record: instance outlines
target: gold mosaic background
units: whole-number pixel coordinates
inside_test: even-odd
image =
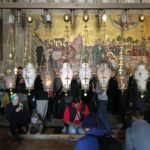
[[[71,28],[70,23],[65,23],[63,19],[64,13],[52,13],[52,23],[49,29],[46,29],[45,26],[42,22],[41,16],[34,16],[34,18],[41,20],[40,26],[39,27],[36,31],[40,37],[43,41],[47,39],[64,38],[65,26],[68,25],[69,27],[69,32],[70,38],[69,40],[71,41],[80,34],[84,37],[84,28],[85,24],[83,20],[83,13],[79,12],[77,12],[76,16],[75,27],[73,28]],[[96,13],[94,12],[89,12],[89,20],[86,24],[88,27],[88,45],[92,45],[99,39],[101,39],[103,41],[109,39],[113,39],[120,35],[121,35],[119,25],[114,25],[111,20],[120,16],[121,13],[115,12],[111,14],[109,11],[108,16],[108,18],[105,26],[105,29],[106,31],[104,35],[104,27],[100,28],[97,25]],[[136,14],[133,13],[135,12],[131,12],[131,14],[129,18],[129,30],[124,32],[124,37],[126,37],[130,36],[134,39],[140,39],[140,26],[142,25],[144,28],[144,37],[148,37],[150,34],[150,26],[149,15],[147,12],[145,15],[145,22],[143,23],[139,23],[138,21],[138,17],[140,13]],[[134,22],[136,25],[134,26],[130,25]],[[33,28],[35,28],[35,24],[33,22]]]
[[[74,63],[74,67],[79,66],[80,60],[82,60],[82,51],[84,48],[85,35],[84,26],[87,25],[88,27],[88,38],[87,42],[89,57],[89,61],[94,65],[98,63],[93,63],[95,58],[93,57],[96,53],[93,55],[93,53],[98,41],[105,41],[106,45],[107,45],[107,49],[105,49],[109,54],[107,59],[114,61],[118,63],[119,52],[118,48],[121,42],[117,41],[117,37],[121,35],[121,31],[120,24],[119,20],[123,13],[123,11],[116,11],[110,12],[112,11],[106,12],[108,17],[106,23],[101,25],[101,29],[98,25],[95,11],[88,11],[89,16],[89,20],[86,24],[83,20],[83,11],[78,11],[80,12],[76,12],[76,15],[74,27],[72,29],[70,22],[66,23],[63,18],[65,13],[63,12],[51,12],[52,17],[52,21],[51,26],[47,28],[43,22],[41,15],[33,15],[34,21],[32,24],[32,28],[35,34],[39,36],[39,37],[43,42],[46,41],[50,44],[51,40],[54,40],[57,48],[57,41],[61,40],[65,38],[65,26],[69,26],[69,41],[70,43],[74,41],[76,37],[82,37],[82,48],[72,49],[70,59],[72,66]],[[125,47],[124,48],[125,60],[127,68],[131,67],[136,67],[138,63],[142,61],[147,64],[150,64],[150,46],[149,48],[150,40],[150,28],[149,13],[147,10],[145,13],[145,21],[141,23],[139,20],[139,15],[141,14],[141,10],[140,12],[131,11],[130,9],[128,19],[128,28],[125,28],[124,33],[124,39],[130,37],[134,41],[139,41],[136,43],[130,41],[124,42]],[[57,49],[57,55],[60,57],[56,60],[56,64],[61,64],[65,58],[61,57],[65,54],[59,49]],[[144,43],[141,44],[141,37],[145,38]],[[52,54],[54,54],[56,50],[52,49]],[[98,57],[100,59],[101,52]],[[144,51],[141,45],[144,46]],[[38,21],[38,26],[36,25]]]

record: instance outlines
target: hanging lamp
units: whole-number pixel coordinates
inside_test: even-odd
[[[87,96],[87,91],[89,88],[89,83],[92,75],[90,65],[88,61],[88,54],[87,50],[88,36],[88,26],[85,24],[87,23],[89,19],[89,15],[88,15],[87,11],[85,11],[83,17],[83,21],[85,22],[84,31],[84,41],[85,39],[84,44],[84,52],[82,60],[82,64],[81,62],[79,72],[79,77],[81,81],[81,85],[83,90],[84,90],[84,96]]]
[[[134,77],[137,83],[138,89],[138,90],[140,93],[142,99],[144,97],[144,93],[147,89],[147,82],[149,78],[149,73],[147,69],[145,68],[145,64],[140,64],[137,66],[137,70],[135,72]]]
[[[33,64],[32,45],[32,35],[31,24],[33,21],[33,20],[32,16],[28,16],[27,19],[28,26],[26,30],[27,30],[26,39],[27,41],[25,46],[26,46],[29,48],[25,50],[28,50],[27,54],[29,55],[25,57],[27,57],[26,59],[25,66],[23,70],[23,77],[25,81],[25,85],[27,90],[28,90],[28,95],[30,95],[30,91],[34,88],[34,83],[36,76],[36,69],[35,69]]]
[[[73,77],[73,71],[69,63],[68,62],[64,62],[61,69],[60,70],[59,74],[62,81],[63,87],[63,89],[67,96],[67,92],[70,88],[71,81]]]
[[[104,92],[105,94],[108,86],[108,82],[111,76],[111,70],[109,68],[107,63],[106,62],[102,62],[98,67],[97,71],[97,75],[100,85],[101,88]]]
[[[6,88],[9,89],[11,95],[12,93],[13,95],[13,89],[15,85],[15,81],[16,75],[15,73],[16,69],[15,71],[16,57],[16,42],[15,44],[16,40],[15,42],[16,35],[15,37],[16,31],[15,33],[16,29],[15,30],[16,25],[14,20],[14,16],[12,15],[13,14],[9,15],[9,21],[10,27],[8,33],[7,41],[6,45],[6,49],[9,51],[10,50],[9,55],[8,53],[8,58],[6,63],[4,64],[6,64],[5,68],[6,66],[5,80],[6,84]]]
[[[64,20],[66,24],[65,27],[65,50],[66,60],[63,62],[62,67],[59,71],[59,75],[62,81],[63,86],[63,90],[65,93],[66,96],[67,94],[67,93],[70,88],[71,81],[73,77],[73,71],[71,67],[71,64],[69,62],[70,59],[69,54],[69,47],[70,49],[69,40],[69,28],[68,21],[69,23],[71,16],[70,18],[70,14],[66,13],[64,16]]]

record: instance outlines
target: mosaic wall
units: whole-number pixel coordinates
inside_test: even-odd
[[[32,24],[32,29],[34,37],[34,45],[37,55],[38,64],[42,63],[41,57],[41,48],[44,53],[44,48],[50,52],[51,54],[50,62],[54,68],[59,67],[66,58],[67,55],[75,71],[77,70],[81,61],[86,57],[87,57],[92,66],[94,66],[104,59],[112,64],[113,68],[117,66],[118,57],[120,52],[120,47],[122,42],[121,33],[121,20],[125,19],[124,34],[123,42],[124,48],[124,53],[127,67],[131,66],[134,67],[141,61],[146,62],[144,63],[150,62],[150,50],[149,46],[150,42],[150,32],[149,25],[150,27],[149,15],[147,12],[145,15],[145,21],[142,23],[139,22],[139,13],[135,15],[135,12],[130,11],[127,19],[121,17],[120,12],[113,12],[113,14],[107,13],[108,17],[107,21],[99,26],[97,20],[96,14],[93,10],[93,12],[89,12],[89,20],[86,24],[83,20],[83,12],[76,12],[75,21],[73,25],[69,23],[64,22],[63,15],[64,17],[64,13],[52,13],[52,20],[50,24],[45,23],[44,20],[43,15],[38,16],[34,14],[34,21]],[[66,48],[65,43],[66,45],[66,25],[68,29],[67,35],[68,33],[69,48]],[[86,41],[86,48],[85,45],[85,39]],[[85,25],[86,27],[86,33],[85,30]]]

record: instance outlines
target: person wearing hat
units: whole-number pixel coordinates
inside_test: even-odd
[[[100,150],[98,138],[95,137],[99,137],[102,136],[106,134],[106,131],[102,129],[97,127],[98,125],[96,119],[93,114],[90,114],[88,115],[83,119],[82,126],[86,134],[85,135],[85,136],[79,139],[76,144],[74,150]]]
[[[15,134],[19,132],[24,133],[26,133],[28,128],[29,120],[29,118],[27,114],[23,111],[23,107],[22,103],[20,103],[18,95],[15,92],[14,94],[10,96],[10,102],[6,107],[5,111],[6,117],[8,120],[10,126],[10,130],[12,134]]]
[[[66,132],[70,134],[84,134],[84,131],[81,125],[82,125],[82,120],[83,120],[85,116],[89,114],[89,110],[87,106],[88,105],[83,104],[83,102],[79,99],[81,98],[75,97],[74,97],[72,102],[71,105],[70,105],[65,108],[64,115],[64,120],[65,126],[62,131],[62,132]]]

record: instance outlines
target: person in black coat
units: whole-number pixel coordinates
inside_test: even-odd
[[[22,73],[23,73],[23,69],[20,65],[18,68],[18,71],[15,83],[16,85],[15,89],[16,87],[16,92],[19,93],[25,93],[25,83]]]
[[[28,129],[28,125],[30,120],[29,116],[23,111],[23,107],[22,103],[19,102],[19,98],[18,98],[17,94],[13,94],[12,96],[11,94],[11,101],[6,107],[5,111],[6,117],[8,121],[10,126],[10,130],[12,134],[17,134],[19,132],[23,133],[27,133]]]
[[[89,101],[89,105],[88,106],[90,110],[90,112],[92,112],[96,113],[98,109],[99,105],[98,98],[96,91],[96,84],[97,86],[98,79],[96,74],[95,73],[91,79],[90,78],[89,87],[89,96],[88,94]]]
[[[147,90],[142,93],[138,90],[138,86],[136,80],[135,81],[134,76],[131,76],[129,79],[128,87],[129,93],[129,107],[136,108],[134,109],[138,109],[144,112],[144,119],[148,121],[149,123],[150,121],[150,116],[149,118],[150,108],[149,109],[150,102],[150,91],[149,93],[150,86],[150,82],[148,78],[146,89]]]
[[[116,76],[115,71],[112,71],[112,74],[110,80],[109,78],[108,87],[107,93],[108,97],[108,109],[112,114],[116,114],[119,113],[119,106],[118,91],[118,82]]]

